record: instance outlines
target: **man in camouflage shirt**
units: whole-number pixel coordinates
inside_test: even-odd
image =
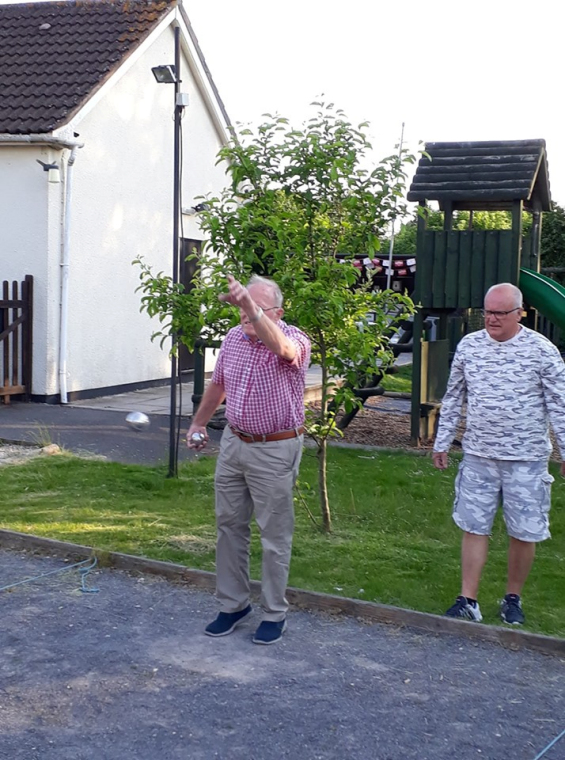
[[[460,341],[453,361],[447,390],[442,402],[441,415],[433,452],[434,467],[444,470],[448,465],[448,452],[456,431],[464,400],[467,404],[466,430],[462,442],[464,456],[455,482],[454,521],[463,531],[461,593],[445,615],[479,621],[483,618],[477,601],[481,573],[487,558],[489,537],[500,500],[509,538],[507,592],[501,604],[501,618],[509,624],[523,624],[524,618],[520,596],[534,560],[536,543],[550,537],[549,526],[550,492],[553,479],[547,468],[552,448],[549,436],[550,421],[564,461],[565,457],[565,365],[556,347],[543,336],[521,325],[522,295],[519,289],[507,282],[489,288],[484,301],[485,329],[467,335]],[[562,460],[561,475],[565,475],[565,464]]]

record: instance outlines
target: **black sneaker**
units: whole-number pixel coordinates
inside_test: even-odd
[[[224,636],[230,634],[252,612],[251,604],[245,608],[235,613],[228,613],[220,612],[215,620],[205,628],[205,634],[210,636],[217,637]]]
[[[445,613],[446,617],[466,619],[471,621],[478,622],[482,621],[482,615],[478,603],[469,603],[465,596],[458,596],[455,602]]]
[[[273,644],[280,640],[286,628],[286,620],[280,621],[263,621],[257,629],[253,638],[253,643],[263,645],[268,645]]]
[[[519,625],[523,624],[525,620],[525,616],[522,610],[520,596],[515,594],[507,594],[501,602],[500,615],[502,620],[507,623],[513,625]]]

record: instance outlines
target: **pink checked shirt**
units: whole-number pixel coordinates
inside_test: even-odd
[[[294,360],[289,362],[275,355],[259,340],[253,342],[245,336],[240,325],[231,329],[223,342],[212,378],[213,382],[223,387],[226,394],[226,416],[229,424],[240,431],[255,434],[268,434],[300,427],[304,421],[304,394],[306,373],[310,360],[310,342],[307,336],[297,328],[278,320],[278,325],[286,337],[295,345],[296,353]]]

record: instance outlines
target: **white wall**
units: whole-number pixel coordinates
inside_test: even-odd
[[[130,263],[140,254],[155,270],[170,274],[172,266],[173,124],[174,85],[156,84],[150,67],[174,61],[172,29],[168,28],[82,120],[71,124],[85,145],[78,153],[74,170],[69,285],[68,392],[140,382],[167,377],[169,372],[168,342],[163,350],[149,338],[159,325],[140,312],[140,294],[134,291],[139,284],[139,270]],[[190,93],[191,100],[183,121],[183,206],[193,205],[194,197],[207,192],[218,193],[225,183],[224,171],[215,165],[220,139],[185,64],[182,89]],[[185,217],[184,237],[201,238],[193,219],[187,226]]]
[[[61,151],[35,146],[17,146],[1,145],[0,150],[0,280],[21,281],[28,273],[34,277],[34,341],[32,393],[37,394],[51,393],[56,381],[60,292],[58,267],[61,235],[61,216],[63,184],[48,183],[48,175],[37,161],[61,163]]]

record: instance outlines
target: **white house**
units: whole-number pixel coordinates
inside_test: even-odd
[[[182,4],[173,0],[81,0],[0,6],[1,45],[0,50],[0,280],[21,281],[27,274],[34,277],[33,362],[32,399],[48,401],[64,401],[152,384],[167,378],[171,369],[167,350],[149,339],[157,326],[140,310],[139,271],[131,261],[141,255],[158,272],[171,273],[173,245],[173,142],[174,85],[157,83],[151,68],[174,63],[174,28],[180,28],[181,92],[189,94],[182,121],[182,207],[193,208],[199,195],[218,193],[225,184],[224,170],[216,165],[217,152],[229,137],[230,123]],[[195,213],[183,214],[182,235],[185,241],[202,240]]]

